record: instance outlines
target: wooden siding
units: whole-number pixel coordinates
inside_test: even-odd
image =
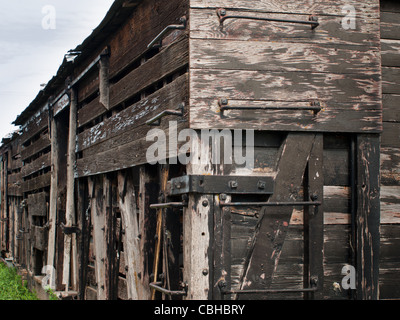
[[[345,30],[341,25],[342,7],[349,2],[336,1],[328,6],[325,1],[314,1],[313,6],[307,3],[291,5],[286,2],[268,1],[247,2],[241,1],[221,1],[215,2],[191,1],[190,22],[190,89],[191,93],[190,108],[190,125],[194,128],[241,128],[298,131],[349,132],[378,132],[382,130],[381,115],[379,24],[379,9],[377,0],[361,4],[354,2],[357,15],[357,26],[355,30]],[[221,28],[215,9],[223,7],[228,14],[298,20],[307,20],[307,14],[314,14],[318,17],[320,25],[312,31],[309,26],[280,23],[234,19],[225,21]],[[230,106],[253,107],[270,107],[270,110],[228,110],[221,113],[218,102],[222,98],[228,99]],[[315,101],[320,103],[322,110],[316,114],[306,109]],[[285,110],[287,106],[303,107],[304,111]]]
[[[400,98],[400,93],[399,89],[400,77],[398,70],[400,66],[400,4],[395,1],[386,0],[381,2],[381,36],[382,72],[383,116],[383,132],[381,138],[381,199],[381,234],[380,283],[379,287],[381,299],[391,299],[400,297],[400,293],[398,289],[400,285],[398,274],[399,270],[400,256],[398,252],[398,240],[400,233],[400,222],[399,218],[400,208],[400,142],[400,116],[399,112]]]

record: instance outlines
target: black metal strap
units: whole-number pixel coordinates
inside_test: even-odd
[[[162,38],[171,30],[182,30],[186,29],[187,21],[186,17],[181,17],[180,20],[181,24],[179,25],[170,25],[168,26],[150,42],[147,47],[150,49],[156,47],[161,47]]]
[[[217,15],[219,19],[221,26],[222,26],[225,20],[230,19],[239,19],[258,20],[274,22],[278,22],[291,23],[300,24],[311,25],[311,29],[314,29],[319,26],[318,19],[316,16],[310,15],[309,17],[309,21],[296,20],[284,19],[268,18],[262,17],[235,15],[227,15],[226,10],[223,8],[219,8],[221,9],[217,9]]]
[[[150,207],[151,209],[155,209],[172,208],[180,208],[185,207],[185,203],[183,202],[168,202],[170,203],[165,203],[151,204]]]
[[[303,107],[299,106],[229,106],[228,101],[227,99],[219,99],[218,103],[220,107],[221,115],[226,110],[292,110],[309,111],[313,111],[315,115],[316,114],[322,110],[322,108],[319,102],[312,102],[310,106]]]
[[[294,201],[292,202],[237,202],[225,203],[221,202],[220,205],[222,207],[228,207],[249,206],[258,207],[271,206],[279,207],[286,206],[319,206],[323,204],[321,202],[313,201]]]
[[[166,110],[162,111],[162,112],[146,122],[147,125],[151,125],[158,126],[161,124],[161,119],[166,116],[170,115],[181,116],[181,118],[184,114],[184,105],[182,102],[177,109],[178,110]]]

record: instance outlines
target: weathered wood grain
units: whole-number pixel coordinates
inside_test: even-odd
[[[44,227],[36,226],[32,226],[33,230],[33,240],[32,238],[33,243],[33,247],[39,250],[44,251],[47,249],[47,229]]]
[[[400,101],[400,95],[392,94],[383,94],[382,98],[383,108],[383,121],[388,122],[400,122],[400,107],[399,109]]]
[[[400,40],[400,13],[398,12],[381,12],[380,34],[382,39],[387,39]]]
[[[276,42],[249,40],[245,42],[238,40],[231,40],[227,41],[218,39],[192,39],[190,42],[190,68],[197,69],[251,70],[267,71],[333,73],[340,74],[371,73],[379,71],[377,67],[380,63],[380,53],[378,47],[374,48],[363,46],[349,46],[335,47],[330,44],[321,45],[318,43],[311,45],[306,43]]]
[[[379,157],[380,147],[378,135],[358,135],[357,140],[357,214],[356,222],[357,226],[356,232],[357,238],[357,295],[359,299],[374,300],[378,298],[379,258],[379,240],[380,210],[379,187]]]
[[[381,50],[382,62],[382,66],[387,67],[400,67],[400,38],[399,40],[395,40],[381,39]]]
[[[191,69],[191,80],[190,87],[192,99],[199,98],[226,98],[234,100],[244,99],[249,100],[301,101],[321,100],[326,102],[333,101],[337,103],[350,103],[371,102],[380,103],[380,75],[373,72],[370,74],[356,74],[350,77],[343,74],[317,73],[304,73],[292,72],[288,73],[259,71],[235,70],[223,70],[211,69],[205,70]],[[209,83],[213,83],[212,87]]]
[[[382,146],[381,149],[380,163],[381,167],[381,185],[400,185],[400,153],[399,148],[390,146],[388,147]]]
[[[104,197],[105,192],[103,184],[104,183],[102,178],[95,178],[95,180],[89,179],[89,190],[91,201],[91,220],[93,224],[93,240],[94,244],[95,266],[97,289],[97,296],[98,300],[106,300],[108,287],[105,279],[106,275],[105,262],[107,258],[106,254],[105,231],[105,225],[106,223]],[[92,194],[92,189],[94,193]]]
[[[399,68],[382,67],[382,93],[387,94],[400,94],[400,68]]]
[[[137,218],[136,199],[133,182],[130,176],[121,172],[118,175],[118,179],[119,207],[121,211],[122,222],[125,233],[124,245],[126,265],[127,265],[127,281],[126,286],[127,294],[127,298],[131,300],[142,300],[144,297],[144,288],[137,275],[141,273],[140,262],[140,254],[139,223]],[[125,179],[129,179],[126,182]]]
[[[381,142],[382,147],[400,147],[400,127],[399,123],[393,122],[383,122],[383,131],[382,135]]]
[[[381,186],[380,192],[381,210],[381,218],[380,220],[381,224],[400,224],[400,186]]]

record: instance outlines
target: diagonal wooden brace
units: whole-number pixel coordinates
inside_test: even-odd
[[[257,227],[250,256],[245,267],[241,286],[241,290],[258,289],[268,289],[271,284],[273,275],[277,267],[282,248],[288,228],[293,209],[292,207],[263,207],[260,212],[262,217]],[[277,202],[296,201],[299,196],[299,192],[302,186],[305,171],[315,139],[315,134],[305,133],[289,133],[285,141],[282,145],[275,182],[274,193],[268,200],[270,202]],[[238,298],[253,299],[259,299],[261,295],[250,295],[242,295]],[[269,213],[273,210],[273,214]]]

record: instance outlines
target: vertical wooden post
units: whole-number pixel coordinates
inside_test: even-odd
[[[49,207],[49,223],[48,242],[47,265],[55,267],[55,259],[56,237],[56,227],[57,213],[58,177],[58,164],[59,160],[58,156],[57,135],[56,121],[52,116],[50,120],[51,126],[50,134],[51,136],[51,177]]]
[[[108,49],[106,49],[101,55],[99,65],[99,92],[100,96],[99,101],[108,111],[110,107],[109,104],[109,87],[110,89],[109,82],[109,60]]]
[[[356,219],[357,239],[357,298],[365,300],[374,300],[378,299],[379,258],[380,240],[380,235],[379,231],[380,223],[380,188],[379,184],[380,156],[380,139],[379,135],[372,135],[362,134],[357,136],[357,215]]]
[[[308,273],[305,285],[307,287],[316,286],[318,290],[313,294],[313,298],[318,299],[323,299],[323,284],[324,280],[323,263],[324,224],[323,214],[323,210],[322,206],[309,207],[305,208],[306,218],[304,224],[306,228],[308,224],[308,244],[306,244],[308,251]],[[305,191],[306,196],[305,201],[323,201],[323,134],[317,134],[311,152],[308,167],[306,180],[308,183],[308,187]]]
[[[140,277],[143,288],[143,299],[149,299],[151,295],[149,285],[150,279],[150,275],[153,269],[154,251],[155,240],[154,237],[156,230],[156,217],[155,210],[148,207],[153,203],[157,203],[157,201],[159,190],[159,186],[155,178],[156,175],[149,171],[149,167],[144,165],[140,167],[139,178],[140,176],[139,197],[139,230],[141,236],[140,247],[140,251],[147,254],[140,254]]]
[[[212,293],[212,288],[210,288],[210,273],[213,262],[210,243],[213,239],[212,231],[213,229],[213,219],[211,215],[214,199],[213,195],[203,194],[189,194],[188,207],[184,209],[183,220],[183,226],[184,248],[183,252],[184,264],[184,280],[188,285],[188,294],[186,299],[205,300],[209,298]],[[187,166],[187,174],[212,174],[214,171],[214,167],[211,162],[212,156],[212,145],[207,141],[201,150],[196,147],[201,145],[200,137],[192,137],[193,148],[191,148],[192,161]],[[204,154],[209,154],[208,161],[200,161],[196,163],[195,159],[205,159]]]
[[[70,227],[75,223],[76,215],[75,210],[74,187],[75,182],[74,173],[74,168],[76,160],[75,150],[76,148],[77,108],[77,92],[73,87],[71,90],[71,97],[69,121],[69,135],[68,142],[67,165],[67,183],[66,206],[66,227]],[[68,291],[70,280],[73,289],[77,289],[77,257],[76,238],[76,234],[64,234],[64,245],[63,282],[66,286],[66,291]],[[72,256],[72,266],[71,263],[71,254]]]
[[[139,238],[139,227],[136,209],[136,199],[134,187],[132,179],[128,174],[128,172],[118,172],[119,207],[121,211],[122,221],[125,232],[124,250],[126,265],[128,266],[127,275],[128,298],[132,300],[142,300],[144,295],[144,289],[142,283],[139,279],[138,274],[140,274],[140,256],[141,256]]]
[[[106,259],[105,226],[105,212],[104,201],[105,195],[103,183],[103,179],[97,178],[89,178],[89,192],[91,195],[91,217],[93,225],[93,236],[95,260],[95,268],[97,287],[97,300],[107,300],[107,286],[105,277],[106,271],[105,265]]]

